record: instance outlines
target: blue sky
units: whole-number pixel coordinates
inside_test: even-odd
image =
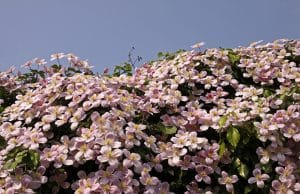
[[[62,52],[66,53],[72,52],[84,59],[88,59],[96,71],[101,71],[106,67],[111,68],[127,60],[128,52],[133,45],[136,49],[134,54],[143,57],[143,62],[154,59],[159,51],[175,51],[179,49],[190,49],[190,45],[202,41],[206,42],[206,47],[236,47],[240,45],[246,46],[251,42],[259,40],[270,41],[280,38],[300,39],[300,0],[168,0],[51,0],[0,0],[0,71],[6,69],[12,65],[18,67],[26,61],[36,57],[49,59],[51,53]]]

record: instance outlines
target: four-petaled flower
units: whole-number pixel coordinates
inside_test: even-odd
[[[234,188],[233,187],[233,183],[236,183],[238,181],[238,177],[235,175],[229,176],[227,172],[223,171],[221,173],[222,177],[220,178],[218,178],[218,182],[222,185],[225,185],[227,191],[229,192],[233,192]]]
[[[264,186],[264,181],[268,180],[271,177],[267,174],[261,174],[261,170],[257,168],[256,167],[253,171],[253,176],[255,177],[251,177],[248,179],[248,183],[251,184],[255,183],[256,182],[258,188],[263,188]]]

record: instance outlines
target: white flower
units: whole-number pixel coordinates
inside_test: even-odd
[[[52,58],[50,59],[51,61],[60,59],[64,57],[65,56],[64,53],[56,53],[54,55],[53,53],[50,57]]]
[[[191,48],[195,49],[198,48],[203,47],[205,44],[205,42],[200,42],[198,43],[197,43],[191,46]]]

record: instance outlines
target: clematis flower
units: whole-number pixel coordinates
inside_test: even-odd
[[[198,174],[195,177],[196,181],[199,182],[203,181],[207,184],[211,184],[211,179],[208,175],[213,173],[214,171],[210,166],[198,165],[197,167],[196,165],[196,170]]]
[[[113,182],[118,179],[118,176],[114,173],[116,169],[116,166],[109,166],[104,170],[100,170],[95,173],[95,177],[96,176],[100,178],[99,183],[102,184],[107,184],[111,182]]]
[[[47,176],[44,176],[45,172],[46,172],[46,168],[44,166],[40,166],[38,167],[36,172],[33,172],[29,175],[31,175],[32,179],[29,186],[32,189],[36,189],[40,188],[42,184],[46,183],[48,180]]]
[[[47,139],[42,132],[38,129],[34,128],[35,129],[25,131],[23,136],[20,138],[22,143],[23,143],[23,146],[33,150],[37,150],[39,148],[39,144],[43,144],[47,142]]]
[[[78,186],[77,190],[74,192],[79,194],[82,193],[87,194],[92,193],[99,189],[100,188],[100,184],[98,182],[96,177],[91,177],[93,178],[80,179],[78,182],[79,188]]]
[[[257,155],[262,156],[260,160],[260,161],[262,164],[266,164],[269,162],[270,156],[270,152],[268,150],[261,148],[263,147],[258,147],[256,151]]]
[[[21,67],[26,68],[30,68],[30,66],[34,63],[32,62],[34,61],[30,60],[28,61],[22,65],[21,66]]]
[[[1,104],[0,127],[0,193],[36,193],[44,183],[45,187],[53,186],[49,193],[60,193],[69,188],[76,193],[143,193],[147,194],[170,193],[170,183],[165,182],[169,177],[162,177],[162,172],[172,168],[182,170],[181,177],[184,185],[174,185],[180,187],[180,192],[187,194],[206,194],[219,193],[224,190],[232,193],[236,186],[241,193],[245,190],[239,184],[237,175],[228,175],[232,170],[232,149],[226,149],[218,143],[220,134],[226,136],[226,129],[231,125],[238,127],[258,136],[258,142],[249,147],[255,151],[260,162],[250,161],[255,168],[246,183],[275,194],[284,193],[296,193],[300,191],[298,168],[300,134],[299,121],[300,114],[299,97],[300,70],[298,62],[300,41],[282,39],[264,45],[254,43],[247,47],[241,47],[234,49],[208,49],[202,52],[195,51],[204,44],[195,45],[192,51],[184,51],[163,59],[142,65],[131,75],[109,76],[105,70],[105,75],[94,75],[90,70],[91,66],[87,60],[82,60],[73,54],[56,53],[51,56],[51,60],[59,60],[64,56],[76,72],[66,71],[68,67],[62,67],[59,71],[45,66],[46,60],[37,58],[23,65],[34,70],[31,64],[36,64],[39,71],[44,71],[44,78],[38,76],[36,83],[27,83],[35,80],[22,80],[22,72],[15,74],[13,68],[0,73]],[[19,161],[18,149],[33,150],[40,155],[37,169],[27,164],[29,155]],[[156,133],[155,127],[160,124],[177,127],[174,134]],[[6,169],[10,157],[15,157],[16,168]],[[269,163],[270,171],[265,172],[260,168]],[[235,154],[245,151],[243,147],[236,147]],[[225,116],[227,121],[221,127],[220,120]],[[247,140],[241,132],[241,141]],[[71,175],[78,173],[78,180]],[[220,185],[210,187],[213,182]],[[222,171],[224,166],[228,172]]]
[[[186,146],[188,146],[186,147],[190,146],[190,141],[188,141],[188,135],[187,131],[186,133],[180,130],[179,130],[176,135],[176,136],[171,138],[171,141],[174,142],[173,147],[178,148],[182,148]]]
[[[34,63],[39,66],[41,65],[45,65],[47,63],[45,59],[35,58],[33,59],[33,63]]]
[[[158,178],[156,177],[151,177],[148,173],[144,173],[140,178],[140,181],[143,185],[148,186],[153,186],[158,184],[159,182]]]
[[[119,164],[118,158],[123,154],[122,150],[118,149],[113,149],[113,151],[111,147],[102,147],[100,151],[101,155],[96,158],[100,161],[99,162],[105,163],[103,162],[107,162],[110,164],[108,165],[114,166]]]
[[[0,135],[6,138],[7,139],[11,137],[12,136],[16,136],[20,135],[21,131],[22,131],[21,129],[21,125],[22,123],[18,121],[13,124],[12,124],[9,122],[4,122],[0,127]]]
[[[74,161],[70,159],[69,160],[67,154],[58,154],[55,159],[54,162],[53,166],[56,168],[61,168],[63,164],[64,165],[69,166],[74,164]]]
[[[279,173],[279,180],[282,182],[289,182],[287,181],[294,180],[295,178],[294,174],[293,176],[294,167],[293,167],[290,165],[287,166],[283,168],[284,167],[276,167],[275,170],[278,175]]]
[[[292,184],[291,185],[291,181],[285,182],[281,182],[277,180],[273,180],[275,181],[272,181],[272,186],[275,190],[276,192],[274,193],[279,194],[294,194],[294,193],[291,188]]]
[[[71,124],[71,129],[74,130],[76,129],[80,121],[82,121],[86,116],[86,115],[82,108],[80,108],[73,114],[73,118],[72,116],[70,120]]]
[[[238,177],[235,175],[230,176],[224,171],[221,172],[222,177],[220,178],[218,178],[218,182],[222,185],[225,185],[226,186],[226,190],[229,192],[233,192],[234,188],[233,187],[233,183],[236,183],[238,181]]]
[[[64,57],[65,56],[64,53],[54,53],[56,54],[51,54],[51,56],[49,57],[51,57],[50,61],[57,60],[58,60]]]
[[[264,186],[264,181],[268,180],[271,177],[267,174],[261,174],[261,170],[257,168],[256,167],[253,171],[253,176],[255,177],[251,177],[248,179],[248,183],[251,184],[255,183],[256,182],[258,188],[263,188]]]
[[[134,133],[132,132],[126,131],[125,135],[124,133],[123,139],[125,139],[125,148],[129,149],[133,147],[134,146],[138,146],[142,143],[137,139],[136,140]]]
[[[220,144],[214,143],[210,146],[211,145],[206,145],[204,146],[204,150],[202,150],[200,151],[200,155],[205,158],[205,161],[207,165],[211,165],[214,161],[219,160],[219,158],[218,151],[220,146],[218,145]]]
[[[75,142],[74,146],[69,149],[72,150],[76,150],[77,152],[74,157],[76,161],[81,162],[83,162],[83,160],[92,160],[94,157],[94,152],[95,154],[94,150],[91,149],[91,144],[88,144],[84,142]]]
[[[205,42],[200,42],[198,43],[193,45],[190,47],[194,49],[203,47],[205,44]]]
[[[125,130],[129,132],[130,132],[134,133],[137,139],[141,140],[143,135],[144,135],[143,130],[147,129],[146,128],[146,126],[141,124],[136,124],[132,122],[129,122],[128,125]]]
[[[106,137],[101,137],[96,139],[95,142],[101,145],[103,149],[104,148],[120,148],[121,146],[121,142],[117,140],[117,138],[115,134],[111,133],[108,133],[104,136]]]
[[[179,164],[180,162],[180,157],[185,155],[187,153],[187,149],[185,148],[180,148],[172,147],[167,153],[168,160],[168,164],[171,166],[175,166]]]
[[[136,167],[138,167],[142,165],[141,160],[140,162],[141,158],[140,155],[136,153],[130,153],[128,150],[124,149],[123,152],[126,157],[127,158],[123,160],[123,166],[127,168],[129,168],[134,165]]]

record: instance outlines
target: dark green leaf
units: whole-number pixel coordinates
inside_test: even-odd
[[[164,56],[163,52],[159,52],[157,55],[158,58],[162,58]]]
[[[27,161],[30,163],[28,164],[32,169],[36,169],[38,167],[40,158],[38,153],[35,151],[34,150],[30,150],[29,153],[29,157],[30,161]]]
[[[272,164],[271,163],[267,163],[267,164],[262,165],[261,169],[266,173],[268,173],[272,172]]]
[[[252,187],[248,186],[246,186],[244,190],[244,194],[246,194],[250,193],[253,189]]]
[[[267,89],[264,89],[263,95],[264,97],[268,97],[274,94],[271,90]]]

